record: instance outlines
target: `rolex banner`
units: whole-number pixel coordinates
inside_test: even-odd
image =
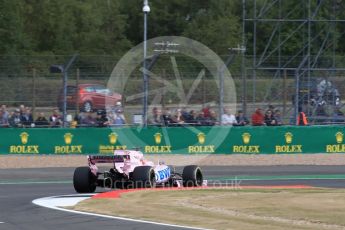
[[[129,149],[138,148],[145,153],[154,154],[265,154],[319,153],[345,153],[344,135],[345,129],[343,126],[310,126],[304,127],[292,126],[270,127],[218,127],[152,127],[146,128],[136,127],[106,128],[78,128],[74,129],[46,128],[18,129],[6,128],[0,129],[1,136],[0,143],[0,154],[112,154],[115,149]]]

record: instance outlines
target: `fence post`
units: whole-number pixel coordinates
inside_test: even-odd
[[[77,68],[76,81],[76,109],[75,114],[77,118],[79,114],[79,92],[78,88],[80,76],[80,70],[81,69]]]
[[[297,118],[298,120],[299,106],[299,82],[300,78],[299,73],[299,67],[295,72],[295,99],[294,104],[295,102],[294,107],[294,117],[295,125],[298,125],[298,121]]]
[[[37,73],[35,68],[33,68],[32,77],[32,116],[34,120],[35,118],[36,102],[36,81]]]
[[[283,119],[286,115],[286,111],[287,95],[287,90],[286,85],[287,75],[287,71],[288,70],[284,69],[283,78],[283,109],[282,114],[283,112]],[[279,71],[281,71],[280,69]]]
[[[165,86],[163,80],[162,83],[162,99],[161,97],[162,102],[161,100],[162,112],[165,107],[165,92],[166,94],[165,90]],[[166,70],[164,67],[162,71],[162,76],[165,81],[166,79],[167,74],[166,76]]]

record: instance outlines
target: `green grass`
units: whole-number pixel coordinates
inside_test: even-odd
[[[155,221],[174,224],[178,224],[199,227],[217,229],[322,229],[341,229],[345,228],[345,189],[339,189],[241,189],[237,190],[225,189],[203,189],[199,190],[179,191],[142,191],[124,194],[118,199],[91,199],[81,202],[72,209],[83,211]]]

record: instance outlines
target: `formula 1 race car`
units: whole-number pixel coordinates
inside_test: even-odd
[[[81,193],[91,193],[95,191],[96,187],[113,188],[144,188],[163,187],[167,186],[172,187],[194,187],[206,185],[207,181],[203,181],[203,175],[199,166],[193,165],[185,166],[182,174],[174,172],[171,168],[163,163],[160,163],[156,165],[152,162],[144,159],[143,153],[137,150],[115,150],[114,155],[88,155],[88,167],[79,167],[74,170],[73,183],[76,192]],[[109,171],[100,172],[95,163],[111,163],[112,165]]]

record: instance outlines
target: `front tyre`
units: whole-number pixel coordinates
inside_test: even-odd
[[[93,193],[96,189],[97,177],[94,175],[92,173],[89,167],[79,167],[75,169],[73,179],[73,184],[76,192],[81,193]]]
[[[184,167],[182,176],[183,182],[183,186],[186,187],[193,187],[202,186],[203,182],[203,176],[200,167],[196,165],[191,165]]]
[[[132,175],[134,186],[136,188],[151,188],[155,187],[156,183],[155,174],[154,169],[150,166],[139,166],[135,168]]]

